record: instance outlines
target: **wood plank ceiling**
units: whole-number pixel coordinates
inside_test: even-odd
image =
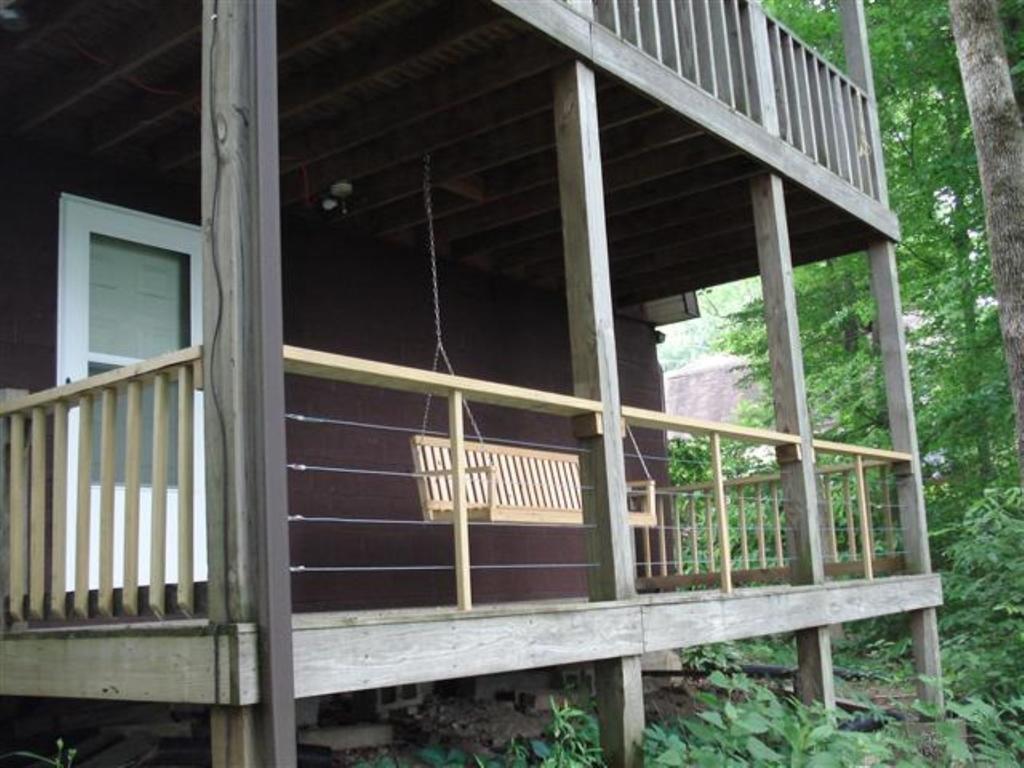
[[[424,222],[422,195],[423,154],[431,152],[438,237],[444,255],[487,271],[555,290],[563,281],[549,70],[567,59],[567,53],[480,0],[280,0],[279,35],[282,205],[292,214],[327,223],[339,231],[419,248]],[[16,6],[29,23],[23,31],[0,30],[0,138],[43,141],[115,164],[135,166],[168,179],[198,186],[201,39],[200,4],[194,0],[66,0],[62,3],[20,0]],[[747,180],[759,171],[758,163],[610,79],[601,77],[599,98],[608,226],[616,302],[625,306],[756,274],[756,254]],[[787,189],[795,261],[806,262],[857,250],[863,246],[869,231],[837,208],[793,185]],[[353,195],[332,212],[320,205],[332,182],[350,181]]]

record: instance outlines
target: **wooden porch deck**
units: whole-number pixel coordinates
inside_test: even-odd
[[[800,586],[779,586],[736,590],[731,596],[715,592],[662,594],[608,602],[574,601],[481,605],[469,613],[450,608],[300,614],[293,617],[292,631],[295,696],[302,697],[580,662],[742,639],[937,607],[942,601],[940,576],[929,574]],[[23,631],[0,638],[0,694],[210,704],[252,704],[258,702],[256,628],[251,624],[214,625],[198,620]]]

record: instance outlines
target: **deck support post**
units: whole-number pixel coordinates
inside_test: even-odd
[[[791,577],[794,584],[821,584],[825,582],[814,466],[813,437],[806,399],[806,391],[782,178],[769,174],[752,179],[751,188],[759,264],[763,292],[776,424],[776,429],[800,436],[800,454],[780,457],[780,473],[789,539],[787,550],[791,559]],[[797,691],[804,702],[820,701],[831,708],[835,703],[830,634],[827,626],[797,631],[798,670]]]
[[[870,246],[868,252],[871,288],[876,304],[878,333],[882,354],[891,440],[894,449],[911,454],[912,460],[908,465],[894,468],[904,541],[905,560],[911,573],[931,573],[931,565],[916,426],[910,382],[898,273],[893,244],[887,240],[879,240]],[[869,127],[873,147],[872,168],[880,203],[888,205],[888,194],[867,29],[864,0],[840,0],[844,46],[850,76],[870,96]],[[942,686],[926,682],[942,676],[936,612],[934,608],[909,613],[909,619],[919,699],[933,705],[941,712],[944,707]]]
[[[887,241],[879,241],[870,246],[868,252],[871,286],[876,304],[878,334],[880,341],[887,400],[889,424],[893,448],[912,455],[911,462],[893,467],[900,512],[907,568],[912,573],[931,573],[931,565],[927,523],[914,411],[894,245]],[[936,612],[934,607],[910,613],[909,618],[919,698],[942,710],[944,704],[942,686],[928,681],[942,676]]]
[[[276,4],[251,0],[232,2],[203,0],[202,75],[202,217],[204,241],[204,329],[203,366],[205,379],[206,493],[209,557],[209,611],[211,623],[257,622],[260,702],[256,707],[218,706],[211,710],[213,766],[295,766],[296,756],[284,428],[284,394],[280,238],[276,23]]]
[[[609,426],[622,423],[605,217],[595,79],[594,71],[581,62],[573,62],[557,70],[554,76],[554,109],[567,297],[574,394],[603,402],[602,423]],[[635,596],[635,566],[633,538],[628,522],[623,444],[618,428],[606,428],[584,439],[588,452],[581,463],[584,519],[590,526],[588,540],[589,561],[598,564],[588,574],[591,601],[624,599]],[[641,738],[645,727],[639,657],[606,659],[596,665],[599,716],[605,757],[610,766],[638,766],[642,764]]]

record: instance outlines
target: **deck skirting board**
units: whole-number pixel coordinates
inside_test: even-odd
[[[256,626],[247,624],[226,626],[220,633],[204,622],[167,623],[35,631],[7,634],[0,641],[0,695],[11,695],[205,704],[248,704],[258,702],[258,680],[256,670]]]
[[[941,606],[941,578],[935,574],[828,583],[818,586],[743,588],[724,598],[717,591],[661,594],[603,603],[569,602],[481,606],[466,614],[447,608],[295,615],[293,622],[296,697],[300,697],[581,662],[752,637]],[[215,629],[201,622],[168,622],[101,627],[26,631],[4,635],[0,641],[0,694],[210,704],[252,704],[258,700],[255,627],[247,623]]]

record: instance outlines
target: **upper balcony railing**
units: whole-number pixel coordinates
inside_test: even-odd
[[[775,132],[785,141],[871,198],[880,199],[871,127],[875,106],[867,93],[778,22],[768,17],[765,25],[751,24],[752,0],[595,0],[595,21],[740,114]],[[758,106],[758,51],[767,51],[772,86],[778,126],[768,124]],[[755,40],[755,36],[766,34],[767,40]]]

